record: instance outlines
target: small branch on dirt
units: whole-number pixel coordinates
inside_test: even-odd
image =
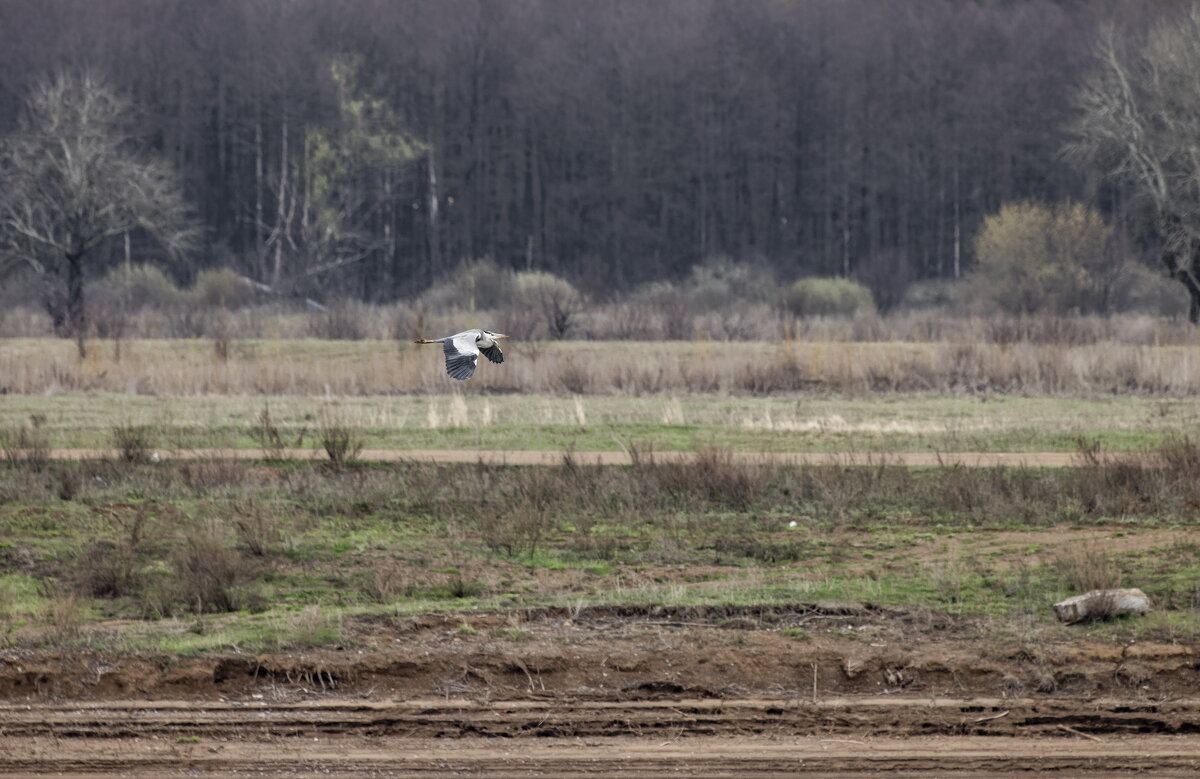
[[[1094,735],[1082,732],[1063,724],[1060,724],[1056,726],[1062,730],[1074,735],[1100,743],[1104,743],[1104,740]]]
[[[866,745],[866,742],[861,741],[857,740],[847,739],[818,739],[822,743],[843,743],[861,745]]]
[[[814,662],[812,665],[813,675],[812,698],[812,703],[815,705],[818,701],[818,665]]]
[[[999,714],[983,717],[973,720],[973,723],[976,724],[989,721],[998,719],[1008,715],[1010,712],[1010,710],[1006,710]]]

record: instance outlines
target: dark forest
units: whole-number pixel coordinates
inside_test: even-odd
[[[651,3],[608,0],[204,0],[3,0],[0,4],[0,132],[12,132],[30,84],[60,69],[94,69],[133,102],[139,144],[173,164],[202,233],[199,248],[170,270],[183,283],[204,267],[231,266],[252,279],[320,297],[348,296],[381,303],[418,294],[464,262],[490,258],[505,268],[552,271],[599,298],[646,281],[678,278],[698,263],[718,257],[761,264],[784,276],[847,276],[867,284],[882,306],[915,280],[957,278],[973,264],[971,240],[985,216],[1009,201],[1075,199],[1117,208],[1061,151],[1075,91],[1094,59],[1097,31],[1107,22],[1128,30],[1177,11],[1175,4],[918,0],[666,0]],[[116,241],[88,271],[97,275],[124,254]],[[156,260],[152,244],[133,238],[134,260]]]

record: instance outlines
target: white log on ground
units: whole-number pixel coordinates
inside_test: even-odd
[[[1103,619],[1128,614],[1145,615],[1150,609],[1150,601],[1143,591],[1136,588],[1116,589],[1095,590],[1068,598],[1052,606],[1058,620],[1066,624]]]

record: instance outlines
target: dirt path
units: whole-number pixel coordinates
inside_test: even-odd
[[[813,775],[831,777],[881,772],[908,777],[975,777],[1063,772],[1073,775],[1123,775],[1146,772],[1163,777],[1193,777],[1200,769],[1200,739],[1190,736],[1090,736],[1046,724],[1047,737],[920,736],[890,737],[843,731],[861,717],[877,718],[880,712],[851,704],[825,713],[834,729],[820,735],[798,735],[794,714],[818,715],[818,709],[777,701],[670,702],[650,707],[618,706],[598,709],[564,703],[415,701],[402,706],[352,702],[300,707],[254,705],[217,707],[162,701],[98,707],[25,707],[0,711],[6,737],[0,741],[0,773],[146,777],[245,773],[257,775],[371,775],[375,777],[489,775],[493,777],[657,777],[661,775]],[[970,730],[972,720],[1002,721],[1010,710],[974,701],[958,701],[946,708]],[[942,717],[927,701],[888,701],[888,717]],[[487,738],[487,733],[516,720],[529,729],[528,738]],[[597,725],[588,735],[554,736],[565,719]],[[431,726],[449,729],[435,737],[425,736]]]
[[[775,452],[734,452],[734,459],[742,462],[799,465],[896,465],[912,467],[951,465],[976,467],[1017,466],[1053,467],[1071,467],[1083,464],[1079,454],[1068,452],[1034,452],[1030,453],[976,452],[935,453],[919,452],[897,453]],[[490,450],[388,450],[370,449],[361,451],[357,459],[375,462],[485,463],[503,465],[558,465],[564,462],[564,451]],[[255,460],[264,458],[261,449],[225,449],[169,450],[155,450],[152,456],[162,460],[248,459]],[[632,459],[628,453],[619,451],[589,452],[571,452],[572,461],[582,465],[631,465]],[[52,459],[72,460],[116,458],[115,450],[95,449],[56,449],[49,452]],[[282,458],[294,460],[327,460],[323,450],[287,449],[281,453]],[[652,453],[655,462],[686,462],[698,456],[692,452],[665,451]]]
[[[1200,738],[1190,735],[1135,735],[1155,707],[1143,706],[1133,715],[1114,705],[1090,707],[1094,720],[1074,706],[1033,706],[1030,701],[897,699],[826,700],[818,704],[777,699],[683,700],[642,703],[429,700],[400,702],[343,700],[294,705],[247,703],[201,704],[173,701],[112,702],[101,705],[42,705],[1,707],[0,774],[69,773],[76,776],[165,776],[246,773],[259,775],[488,776],[519,777],[543,775],[605,777],[685,775],[725,776],[810,774],[836,777],[881,771],[904,776],[993,776],[1057,771],[1096,776],[1151,772],[1158,776],[1194,776],[1200,768]],[[896,731],[897,721],[934,734],[949,726],[966,735],[913,735]],[[1111,717],[1128,719],[1128,727],[1104,732]],[[1194,702],[1175,702],[1169,708],[1196,713]],[[899,735],[873,735],[870,730],[881,727]]]

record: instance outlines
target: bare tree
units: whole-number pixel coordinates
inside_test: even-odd
[[[16,131],[0,142],[0,179],[5,183],[0,195],[0,271],[22,265],[65,284],[65,318],[68,331],[76,340],[81,358],[85,353],[84,265],[91,253],[106,240],[135,230],[143,231],[174,256],[188,245],[192,232],[172,170],[164,163],[138,154],[125,128],[129,115],[129,104],[94,73],[60,73],[33,87]]]
[[[1068,149],[1077,159],[1109,176],[1145,205],[1160,248],[1160,257],[1169,275],[1185,286],[1191,298],[1189,320],[1200,325],[1200,150],[1196,145],[1200,130],[1200,8],[1194,8],[1182,19],[1155,27],[1138,49],[1123,48],[1113,28],[1101,35],[1095,72],[1079,93],[1080,115],[1073,127],[1075,138]]]

